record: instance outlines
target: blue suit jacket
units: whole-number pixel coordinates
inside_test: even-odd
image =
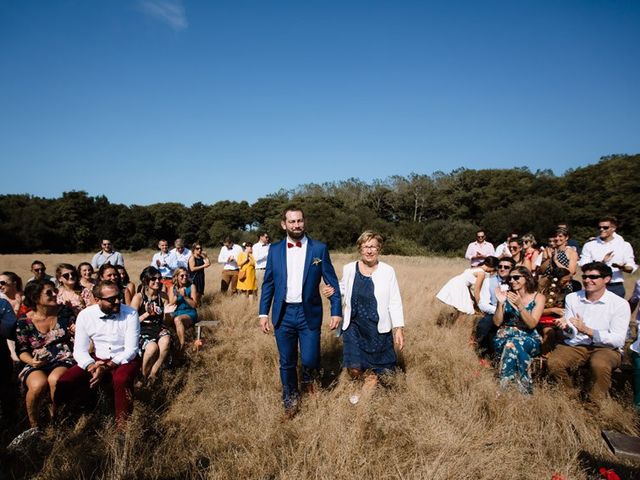
[[[304,266],[302,297],[303,308],[308,327],[312,329],[320,328],[322,320],[322,300],[319,290],[320,280],[324,279],[325,283],[333,287],[336,291],[330,298],[332,316],[342,316],[342,309],[340,291],[337,276],[331,262],[328,250],[325,244],[307,237],[307,249]],[[276,329],[283,318],[287,286],[286,239],[271,245],[267,261],[264,279],[261,288],[261,294],[259,314],[267,316],[272,305],[272,322]]]

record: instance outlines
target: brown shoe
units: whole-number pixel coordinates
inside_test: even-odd
[[[319,390],[314,382],[309,382],[311,383],[306,383],[301,385],[301,391],[302,395],[311,396],[316,396],[319,392]]]

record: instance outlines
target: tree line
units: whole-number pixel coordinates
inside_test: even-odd
[[[597,221],[602,214],[616,215],[620,222],[618,232],[638,250],[640,246],[640,199],[637,170],[640,155],[613,155],[604,157],[596,164],[569,170],[559,177],[549,170],[531,171],[527,168],[473,170],[462,168],[446,173],[439,171],[429,175],[415,173],[367,182],[354,178],[321,184],[306,184],[291,190],[282,190],[260,198],[253,203],[222,200],[210,205],[197,202],[189,207],[175,202],[159,203],[146,206],[111,203],[105,196],[90,196],[84,191],[65,192],[60,198],[50,199],[25,194],[0,195],[0,253],[65,253],[97,250],[100,240],[108,237],[119,250],[137,250],[156,246],[158,239],[184,238],[188,244],[197,240],[208,246],[218,246],[224,237],[231,235],[237,241],[256,241],[257,231],[267,231],[275,240],[282,237],[279,215],[284,206],[294,201],[306,211],[309,235],[327,243],[331,249],[351,249],[362,230],[374,229],[386,237],[385,252],[408,255],[431,254],[461,254],[480,228],[485,230],[490,241],[497,245],[513,230],[522,234],[530,232],[543,242],[557,223],[568,223],[573,236],[582,242],[596,234]]]

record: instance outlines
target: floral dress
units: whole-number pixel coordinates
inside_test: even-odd
[[[56,325],[48,332],[44,334],[38,331],[31,319],[26,316],[19,318],[16,325],[16,352],[18,356],[24,352],[29,352],[36,360],[46,360],[46,364],[37,368],[26,364],[19,374],[20,380],[24,385],[29,374],[36,370],[40,370],[48,373],[58,367],[69,367],[74,366],[72,336],[69,329],[75,322],[75,313],[69,307],[62,307],[58,314]]]
[[[532,394],[532,381],[529,369],[534,357],[541,353],[541,339],[536,329],[529,329],[521,318],[520,313],[507,301],[504,306],[503,323],[494,339],[494,347],[496,354],[499,358],[499,370],[500,386],[505,387],[513,382],[522,393]],[[536,304],[534,298],[525,308],[528,312],[532,311]]]

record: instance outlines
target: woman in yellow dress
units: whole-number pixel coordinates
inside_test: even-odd
[[[253,255],[251,243],[246,242],[242,244],[244,251],[238,255],[237,263],[240,268],[237,285],[237,289],[239,293],[255,298],[255,294],[257,290],[257,285],[255,265],[256,263]]]

